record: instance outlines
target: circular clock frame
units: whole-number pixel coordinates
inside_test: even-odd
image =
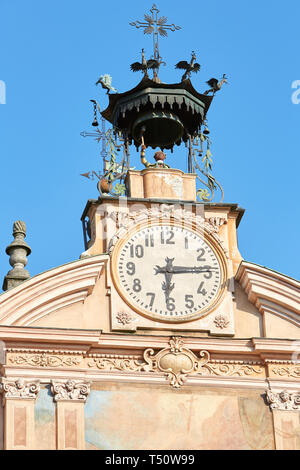
[[[225,290],[228,284],[228,270],[226,257],[221,247],[204,228],[198,229],[195,223],[183,221],[183,222],[171,219],[161,219],[152,221],[150,220],[140,223],[128,230],[125,236],[118,240],[113,250],[111,258],[111,272],[113,283],[118,293],[125,303],[129,305],[136,313],[153,321],[168,324],[174,323],[181,324],[197,320],[206,316],[217,308],[225,294]],[[152,312],[134,304],[122,286],[118,273],[118,262],[120,253],[122,249],[133,236],[146,228],[160,226],[176,227],[185,229],[193,233],[203,240],[211,249],[215,255],[219,263],[221,277],[219,290],[213,301],[203,308],[194,313],[181,317],[174,317],[164,318],[162,315]]]

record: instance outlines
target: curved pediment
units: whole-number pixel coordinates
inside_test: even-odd
[[[43,273],[32,278],[18,286],[6,292],[0,296],[0,324],[14,326],[29,326],[46,316],[56,311],[77,303],[83,303],[87,297],[91,294],[104,266],[107,262],[109,256],[103,255],[99,255],[64,265]]]
[[[294,338],[299,338],[300,316],[300,282],[264,267],[258,265],[243,261],[240,266],[236,275],[236,279],[240,284],[247,295],[249,300],[258,310],[264,317],[264,335],[268,337],[286,337],[290,336],[292,332],[292,327],[294,330]],[[285,332],[284,325],[290,323]],[[275,332],[281,329],[280,336]]]

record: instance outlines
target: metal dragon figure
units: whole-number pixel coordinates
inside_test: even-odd
[[[185,72],[181,80],[182,82],[186,80],[191,77],[191,73],[198,73],[200,70],[201,66],[199,63],[195,63],[196,59],[196,56],[194,50],[192,53],[192,58],[189,64],[187,61],[181,61],[176,64],[175,68],[185,70]]]
[[[151,59],[147,61],[145,57],[144,49],[142,49],[142,62],[137,62],[133,63],[130,67],[133,72],[143,71],[145,77],[148,77],[148,69],[155,70],[159,69],[160,65],[159,61],[154,59]]]
[[[221,90],[222,87],[224,83],[228,84],[227,78],[226,74],[223,74],[223,76],[221,80],[219,81],[215,78],[211,78],[210,80],[206,82],[211,88],[209,90],[205,91],[204,95],[208,95],[209,93],[213,93],[214,96],[216,92]]]

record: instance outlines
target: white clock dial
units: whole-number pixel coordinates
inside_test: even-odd
[[[160,321],[177,322],[187,321],[194,318],[199,317],[207,311],[211,305],[215,303],[219,297],[223,281],[221,263],[212,246],[191,229],[187,229],[180,226],[163,224],[145,227],[134,233],[128,240],[123,243],[118,251],[116,262],[117,276],[117,283],[123,297],[136,310]]]

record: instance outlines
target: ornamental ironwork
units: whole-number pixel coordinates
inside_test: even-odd
[[[199,73],[201,66],[196,60],[196,52],[192,51],[191,61],[179,61],[175,67],[184,71],[181,82],[169,84],[163,83],[158,76],[159,66],[163,63],[159,48],[159,38],[167,37],[169,31],[174,32],[182,28],[168,22],[166,16],[160,16],[158,7],[154,4],[149,14],[144,14],[144,21],[131,22],[130,25],[138,29],[142,29],[145,35],[153,35],[153,55],[148,61],[143,48],[141,62],[134,62],[131,66],[132,72],[143,71],[143,79],[132,89],[119,94],[112,84],[112,77],[108,74],[101,75],[96,83],[101,85],[109,99],[109,104],[105,110],[101,110],[97,100],[92,100],[94,116],[92,126],[96,128],[94,132],[81,132],[82,137],[94,137],[97,142],[102,144],[101,156],[103,162],[101,170],[93,170],[82,174],[85,178],[98,180],[97,186],[101,196],[106,195],[117,197],[130,195],[126,183],[126,177],[130,168],[130,150],[133,144],[140,152],[141,163],[146,167],[161,168],[169,168],[170,161],[164,162],[166,157],[163,150],[172,150],[184,143],[187,149],[186,159],[188,171],[198,177],[197,196],[202,202],[211,202],[218,196],[221,203],[224,195],[222,187],[213,174],[213,159],[211,151],[212,143],[207,123],[207,114],[216,92],[220,91],[224,84],[228,83],[226,74],[220,80],[212,78],[206,82],[210,88],[200,94],[191,83],[192,73]],[[150,164],[146,158],[146,152],[148,148],[161,149],[154,156],[156,163]],[[149,77],[148,71],[153,70],[153,79]],[[106,130],[106,122],[111,123],[111,128]],[[101,130],[98,126],[101,121]]]

